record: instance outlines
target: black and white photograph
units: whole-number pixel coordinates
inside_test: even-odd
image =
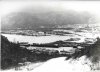
[[[0,62],[1,60],[0,67],[0,71],[5,72],[17,71],[21,71],[44,72],[100,72],[100,1],[98,0],[70,0],[46,0],[42,1],[38,0],[28,0],[13,0],[4,0],[0,1],[0,19],[1,45],[1,49]]]

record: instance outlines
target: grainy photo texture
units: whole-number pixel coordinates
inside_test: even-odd
[[[43,72],[100,72],[100,2],[96,1],[46,1],[1,1],[0,4],[1,30],[1,71],[10,71],[8,72],[15,71],[22,71]]]

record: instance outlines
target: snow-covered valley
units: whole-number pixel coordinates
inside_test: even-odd
[[[62,36],[58,35],[42,36],[27,36],[12,34],[1,34],[6,37],[7,37],[9,41],[14,42],[28,42],[29,44],[36,43],[42,44],[47,43],[49,43],[57,41],[73,42],[80,43],[91,42],[93,43],[97,41],[97,38],[100,38],[100,26],[89,26],[91,27],[86,28],[88,27],[78,28],[77,26],[77,29],[72,30],[73,32],[73,34],[70,34]],[[61,57],[53,58],[44,62],[32,63],[30,63],[24,66],[19,67],[18,71],[25,71],[40,72],[100,72],[100,68],[99,70],[92,70],[91,68],[92,64],[91,60],[84,55],[85,56],[81,56],[80,58],[75,59],[69,58],[71,59],[66,60],[67,57]],[[15,68],[11,68],[13,69],[7,70],[8,71],[15,71]],[[69,49],[65,49],[67,50],[74,49],[70,47]],[[68,41],[68,39],[72,39],[72,41]],[[59,49],[61,48],[57,49],[57,50],[61,50]],[[32,49],[31,47],[28,48]],[[80,31],[82,32],[77,32]],[[64,50],[64,47],[63,48]]]

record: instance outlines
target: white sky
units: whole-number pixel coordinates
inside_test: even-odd
[[[43,6],[48,8],[49,10],[49,8],[56,9],[56,10],[59,9],[65,10],[70,9],[78,11],[86,11],[96,14],[99,18],[100,16],[100,2],[98,1],[3,1],[1,2],[0,3],[0,10],[1,8],[0,12],[1,11],[0,15],[3,16],[9,13],[18,11],[29,6],[33,7],[32,6],[34,7],[32,8],[36,8],[37,6],[41,6],[39,7]]]

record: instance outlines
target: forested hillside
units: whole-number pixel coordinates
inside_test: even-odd
[[[18,65],[19,62],[23,62],[22,58],[23,58],[27,57],[30,53],[31,52],[25,49],[23,49],[19,46],[18,42],[17,44],[9,42],[7,38],[3,36],[1,36],[1,69],[5,69],[13,67]]]

